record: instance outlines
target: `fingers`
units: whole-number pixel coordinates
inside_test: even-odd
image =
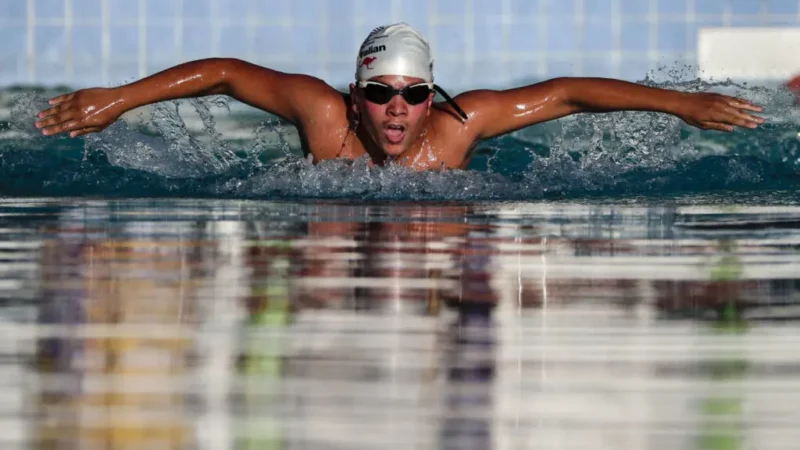
[[[42,129],[42,135],[50,135],[73,131],[79,130],[84,128],[86,124],[82,124],[79,120],[68,120],[68,121],[56,124],[52,126],[48,127]]]
[[[744,99],[711,93],[703,93],[694,97],[697,101],[683,118],[689,123],[703,129],[714,130],[726,132],[734,131],[735,127],[754,129],[766,122],[764,118],[757,116],[751,113],[763,111],[763,107],[756,105]]]
[[[757,126],[764,123],[765,119],[745,112],[739,109],[731,108],[727,111],[729,116],[728,122],[741,127],[748,128],[757,128]]]
[[[59,128],[61,126],[68,122],[77,122],[75,113],[70,111],[65,113],[59,114],[40,121],[36,121],[36,127],[41,129],[43,135],[49,135],[65,131]]]
[[[72,138],[78,137],[86,134],[98,132],[102,131],[103,127],[87,127],[89,128],[85,128],[71,132],[69,136]]]
[[[730,107],[710,116],[710,122],[727,124],[750,129],[756,128],[758,125],[764,122],[762,118],[751,115]]]
[[[732,106],[739,109],[757,112],[763,111],[763,107],[754,104],[746,100],[739,98],[730,98],[729,103]]]
[[[47,128],[67,121],[75,119],[77,115],[75,111],[67,111],[46,118],[41,120],[36,121],[35,126],[41,129]]]
[[[72,106],[72,103],[62,103],[58,105],[48,109],[42,111],[37,114],[37,118],[46,118],[59,113],[68,109]]]
[[[50,99],[48,103],[55,106],[39,112],[36,117],[40,119],[35,122],[35,127],[43,129],[42,133],[46,135],[53,133],[52,126],[74,118],[76,112],[72,109],[75,104],[71,102],[77,94],[73,92]]]
[[[712,113],[710,118],[713,123],[722,124],[733,125],[745,128],[754,129],[765,122],[765,119],[749,113],[748,111],[758,112],[763,111],[763,107],[755,105],[743,99],[719,95],[715,98],[724,100],[720,103],[717,103],[712,109],[716,109],[717,113]]]
[[[51,99],[47,102],[51,105],[55,105],[68,101],[72,100],[75,96],[76,94],[74,91],[73,93],[65,94]]]
[[[717,122],[709,122],[704,125],[704,129],[721,131],[726,132],[730,132],[734,131],[734,126],[729,124]]]
[[[757,117],[739,112],[736,115],[736,119],[733,123],[738,126],[745,128],[755,129],[761,124],[763,124],[765,120],[763,118]]]

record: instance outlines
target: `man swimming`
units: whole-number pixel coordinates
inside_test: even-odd
[[[465,92],[452,99],[433,82],[433,62],[428,41],[408,24],[398,23],[373,30],[361,46],[356,63],[356,81],[349,86],[349,93],[341,93],[321,80],[308,75],[283,73],[236,59],[214,58],[181,64],[133,83],[114,88],[97,88],[81,90],[50,99],[50,108],[38,113],[36,125],[45,136],[68,132],[71,137],[102,131],[127,111],[148,104],[173,99],[211,95],[227,95],[244,103],[276,115],[294,124],[298,129],[304,151],[312,155],[315,162],[335,158],[353,159],[368,155],[373,164],[381,165],[390,160],[418,169],[465,168],[476,143],[525,127],[577,113],[630,110],[663,112],[677,116],[690,125],[703,129],[733,131],[734,127],[755,128],[765,120],[752,114],[763,109],[745,100],[712,93],[687,93],[644,86],[619,80],[595,78],[559,78],[519,88],[504,90],[476,90]],[[442,104],[433,102],[437,91],[447,100]]]

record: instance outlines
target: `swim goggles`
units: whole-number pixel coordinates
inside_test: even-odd
[[[454,108],[461,118],[466,121],[468,117],[465,113],[443,89],[433,83],[420,83],[404,87],[400,89],[396,89],[386,84],[374,81],[358,81],[358,86],[363,90],[365,99],[373,103],[382,105],[387,103],[396,95],[401,95],[406,102],[410,105],[417,105],[426,101],[432,89],[441,94],[447,102]]]

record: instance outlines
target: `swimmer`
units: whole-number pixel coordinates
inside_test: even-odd
[[[37,115],[36,125],[45,136],[67,133],[72,137],[103,131],[127,111],[147,104],[174,99],[212,95],[225,95],[283,118],[297,126],[305,154],[311,154],[315,162],[336,158],[357,159],[367,154],[373,164],[382,165],[391,160],[417,169],[466,168],[473,149],[479,142],[529,126],[574,114],[628,110],[661,112],[677,116],[690,125],[706,130],[733,131],[734,127],[755,128],[765,120],[753,114],[763,109],[743,99],[712,93],[688,93],[644,86],[619,80],[599,78],[557,78],[523,87],[504,90],[471,90],[452,98],[434,82],[432,57],[428,41],[417,31],[404,22],[376,28],[365,39],[356,58],[355,78],[347,93],[340,92],[320,79],[308,75],[284,73],[237,59],[214,58],[188,62],[120,87],[86,89],[55,97],[49,101],[50,107]],[[434,102],[436,91],[446,100],[442,103]]]

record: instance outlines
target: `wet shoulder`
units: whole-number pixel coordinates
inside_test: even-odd
[[[459,94],[452,98],[453,102],[468,116],[467,125],[471,119],[485,111],[490,110],[497,100],[497,91],[485,89],[467,91]],[[435,109],[445,115],[451,117],[449,122],[462,123],[462,119],[456,108],[448,102],[442,101],[434,104]]]
[[[320,125],[331,124],[337,125],[343,121],[347,121],[350,102],[349,95],[331,88],[329,90],[319,91],[309,96],[305,99],[307,111],[303,118],[303,125],[307,126],[316,124]]]
[[[474,127],[469,119],[465,121],[453,106],[446,101],[434,103],[431,113],[431,121],[437,131],[437,134],[441,133],[447,137],[448,141],[456,140],[470,142],[476,138]],[[475,105],[479,99],[473,96],[463,94],[452,99],[467,115],[471,119],[474,114]]]
[[[328,96],[324,99],[317,99],[314,114],[310,114],[302,123],[297,124],[305,154],[310,153],[314,155],[315,160],[324,160],[344,156],[342,154],[359,153],[353,146],[353,135],[349,132],[350,122],[349,113],[350,109],[350,96],[337,90],[335,95]]]
[[[469,154],[476,142],[476,136],[468,121],[464,122],[455,110],[447,102],[435,103],[431,112],[428,133],[429,142],[438,157],[437,167],[443,162],[450,168],[463,168],[468,161]],[[459,105],[463,110],[464,106]]]

